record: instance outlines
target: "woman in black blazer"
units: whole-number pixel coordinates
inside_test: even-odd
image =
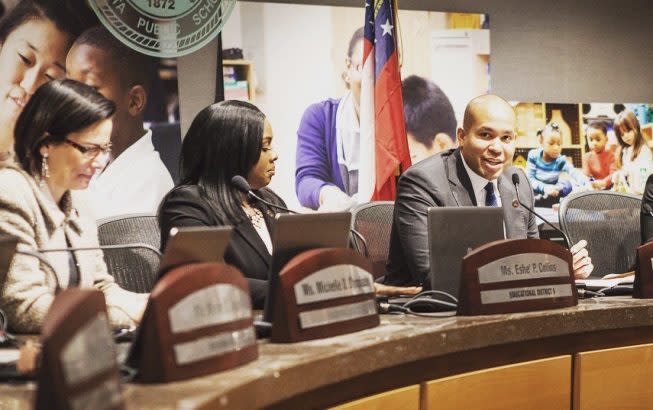
[[[225,262],[238,268],[248,278],[253,308],[263,308],[267,289],[268,271],[271,255],[271,240],[270,230],[274,215],[279,211],[249,198],[230,183],[235,175],[243,176],[258,195],[268,201],[285,207],[283,200],[270,190],[266,188],[275,172],[276,153],[271,148],[272,130],[263,113],[251,104],[239,101],[224,101],[205,108],[194,119],[184,139],[181,153],[180,184],[168,193],[161,203],[158,216],[161,229],[162,248],[164,250],[171,227],[231,225],[235,228],[224,256]]]

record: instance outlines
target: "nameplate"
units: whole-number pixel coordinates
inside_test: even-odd
[[[298,306],[299,305],[363,294],[374,293],[373,281],[373,277],[370,273],[355,265],[349,265],[341,264],[328,267],[320,270],[297,282],[294,286],[294,291]]]
[[[541,286],[505,289],[485,291],[481,291],[481,303],[486,304],[501,303],[519,301],[550,298],[563,297],[568,297],[572,296],[571,285],[554,285],[552,286]]]
[[[169,309],[169,319],[172,333],[179,333],[236,321],[252,317],[251,301],[248,293],[231,284],[216,284],[194,292],[185,297]]]
[[[42,347],[40,364],[37,371],[37,391],[34,406],[35,410],[48,409],[123,409],[124,405],[115,346],[107,314],[104,294],[100,290],[74,287],[62,291],[56,295],[44,319],[41,334]]]
[[[71,406],[73,410],[102,409],[119,407],[122,402],[122,395],[120,383],[117,379],[109,379],[100,385],[85,393],[80,394],[79,396],[72,400]]]
[[[110,332],[110,327],[105,313],[101,312],[83,325],[80,329],[62,349],[61,359],[63,374],[66,384],[73,385],[83,382],[116,366],[116,357],[115,344]]]
[[[336,323],[378,314],[375,301],[365,301],[333,307],[302,312],[299,314],[300,326],[304,329]]]
[[[191,342],[181,343],[174,346],[175,356],[177,364],[184,365],[213,357],[220,356],[227,353],[239,351],[245,348],[256,344],[256,335],[252,327],[231,332],[226,332],[211,336],[204,337]]]
[[[458,314],[469,315],[496,314],[569,307],[577,305],[577,296],[572,267],[572,259],[570,251],[550,241],[535,239],[521,239],[495,241],[475,249],[464,257],[462,263],[458,310]]]
[[[279,274],[279,286],[275,287],[274,302],[274,318],[271,335],[272,342],[296,342],[334,336],[353,332],[377,326],[380,322],[375,299],[371,262],[355,251],[344,248],[319,248],[301,252],[288,261]]]
[[[139,371],[138,380],[147,383],[158,383],[184,380],[233,368],[255,360],[259,356],[255,337],[248,283],[240,271],[234,267],[223,263],[212,262],[208,263],[192,263],[179,266],[167,271],[159,280],[152,291],[135,340],[129,353],[127,364]]]
[[[555,277],[569,277],[569,268],[566,261],[553,255],[538,253],[524,253],[504,257],[492,262],[478,268],[479,282],[482,284],[502,282],[519,280]]]

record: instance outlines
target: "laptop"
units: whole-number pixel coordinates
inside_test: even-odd
[[[279,273],[287,263],[296,255],[306,250],[318,248],[344,248],[348,246],[351,219],[351,214],[347,212],[336,212],[332,213],[290,214],[276,214],[272,237],[273,249],[269,273],[269,285],[268,294],[266,298],[264,314],[264,321],[271,323],[273,322],[274,299],[279,280]]]
[[[487,243],[505,238],[504,229],[503,209],[499,207],[433,207],[428,209],[428,231],[430,258],[430,279],[431,289],[447,292],[454,297],[458,296],[461,275],[462,259],[472,250]]]
[[[232,232],[232,227],[175,227],[170,230],[169,238],[166,245],[160,266],[160,272],[164,272],[177,266],[188,263],[207,262],[223,262],[224,253],[229,243]]]

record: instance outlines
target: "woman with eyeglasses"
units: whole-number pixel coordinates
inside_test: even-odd
[[[614,122],[613,128],[619,144],[617,151],[615,155],[617,171],[613,174],[614,190],[639,195],[644,193],[646,180],[653,172],[653,154],[642,134],[639,121],[632,110],[625,110],[618,114]]]
[[[106,165],[111,148],[110,137],[115,106],[92,88],[72,80],[54,80],[38,88],[17,119],[14,136],[15,162],[0,163],[0,234],[9,235],[18,239],[20,249],[32,250],[98,247],[97,229],[93,220],[85,217],[84,206],[72,191],[86,189],[94,173]],[[99,249],[69,252],[43,252],[55,272],[48,271],[48,267],[32,256],[16,254],[6,274],[0,277],[0,309],[7,314],[10,328],[15,332],[28,333],[39,332],[44,318],[54,298],[54,284],[58,283],[63,287],[76,286],[99,289],[104,293],[111,323],[116,328],[131,327],[137,324],[144,309],[147,295],[128,292],[118,286],[107,272],[102,253]]]
[[[359,122],[364,36],[363,27],[354,32],[350,40],[346,60],[346,65],[342,77],[349,91],[339,100],[329,99],[313,104],[306,109],[299,125],[296,155],[295,188],[300,204],[305,207],[327,211],[346,210],[356,204],[356,195],[358,191],[358,183],[360,127]]]

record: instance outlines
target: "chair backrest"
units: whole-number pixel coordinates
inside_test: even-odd
[[[636,257],[636,249],[640,244],[640,217],[641,199],[637,196],[606,191],[591,191],[571,195],[562,200],[559,211],[559,219],[562,230],[567,233],[572,245],[582,239],[588,241],[587,249],[594,265],[593,277],[600,277],[610,273],[621,273],[634,269]]]
[[[354,236],[352,241],[355,249],[369,258],[372,262],[374,266],[374,276],[378,277],[384,274],[389,252],[390,237],[393,219],[394,205],[394,201],[379,201],[359,205],[352,210],[352,227],[364,237],[364,244],[361,239]]]
[[[160,232],[157,217],[149,214],[134,214],[108,218],[98,221],[98,227],[99,241],[101,245],[129,245],[140,244],[144,246],[136,247],[132,246],[114,249],[107,249],[103,251],[108,270],[120,286],[127,290],[142,293],[150,292],[155,283],[161,257],[158,251],[160,244]]]

